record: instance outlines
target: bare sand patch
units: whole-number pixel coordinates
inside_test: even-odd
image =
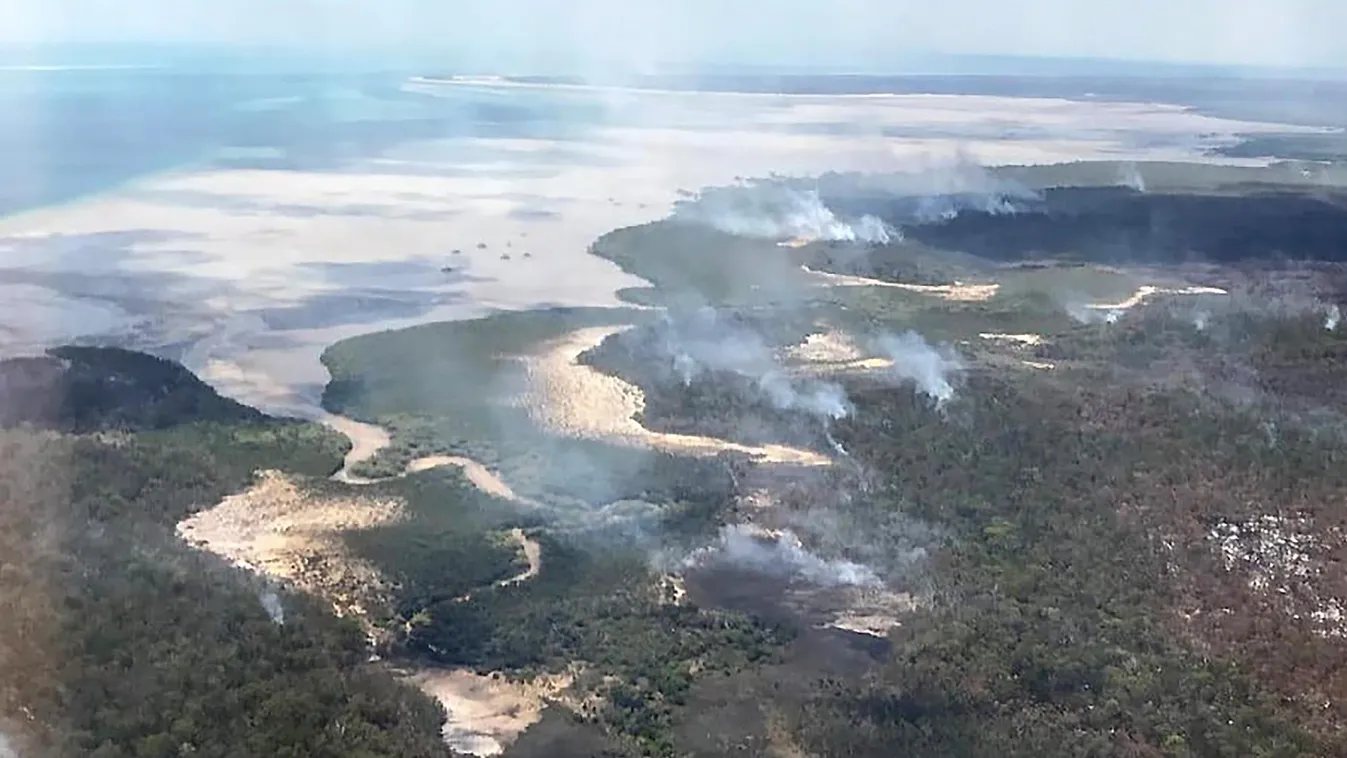
[[[915,284],[887,281],[858,276],[837,274],[817,271],[805,265],[801,269],[819,283],[829,286],[856,286],[893,288],[928,295],[950,301],[971,302],[985,301],[994,297],[1000,288],[1000,284],[967,284],[956,282],[949,284],[935,285]]]
[[[342,538],[344,532],[384,525],[405,518],[404,504],[397,500],[306,493],[293,478],[277,471],[265,471],[254,486],[182,521],[177,527],[178,535],[190,544],[221,556],[241,567],[284,582],[330,601],[336,614],[361,619],[373,639],[378,636],[369,621],[369,606],[389,600],[392,586],[375,566],[350,554]],[[544,705],[571,684],[569,676],[543,677],[522,684],[459,670],[425,669],[406,675],[404,679],[440,702],[449,714],[443,732],[446,742],[459,751],[485,756],[499,754],[517,735],[539,719]],[[387,433],[374,426],[335,416],[325,419],[351,436],[355,445],[347,460],[348,465],[371,455],[387,442]],[[444,456],[413,461],[408,470],[424,470],[443,465],[462,465],[476,485],[489,492],[514,499],[512,492],[481,465],[467,459]],[[507,534],[525,556],[526,568],[516,575],[497,581],[497,587],[521,583],[536,577],[543,566],[541,544],[516,527]]]
[[[1084,307],[1092,310],[1111,311],[1122,311],[1136,307],[1159,295],[1184,296],[1209,295],[1224,296],[1229,294],[1226,290],[1214,287],[1198,286],[1174,287],[1164,287],[1153,285],[1142,285],[1131,296],[1117,303],[1096,303],[1088,304]]]
[[[441,455],[427,456],[415,459],[409,462],[401,473],[390,477],[372,478],[363,477],[350,473],[349,469],[354,463],[369,458],[353,458],[348,455],[348,461],[345,467],[333,477],[338,481],[352,485],[361,486],[374,484],[448,466],[460,467],[469,482],[478,489],[493,496],[531,507],[539,507],[537,501],[518,495],[500,476],[479,462],[463,456]]]
[[[406,468],[407,474],[430,470],[444,466],[456,466],[462,469],[469,482],[482,491],[499,498],[534,507],[538,505],[536,501],[520,496],[495,473],[479,462],[462,456],[428,456],[411,461]]]
[[[887,615],[869,615],[848,612],[840,614],[832,621],[828,623],[825,627],[871,636],[882,639],[887,638],[888,632],[899,625],[897,619]]]
[[[376,425],[361,422],[335,414],[324,414],[321,420],[324,424],[347,437],[353,445],[344,457],[343,468],[334,475],[334,479],[352,484],[368,483],[350,472],[352,466],[370,459],[391,443],[391,437],[388,431]]]
[[[177,534],[188,543],[223,557],[239,566],[285,582],[331,601],[336,614],[366,619],[370,603],[386,600],[390,585],[375,566],[350,554],[342,538],[342,532],[373,528],[398,521],[404,517],[404,505],[398,500],[322,495],[305,491],[292,477],[277,471],[264,471],[249,490],[227,497],[215,506],[192,515],[177,525]]]
[[[835,331],[824,333],[809,334],[801,344],[792,346],[784,351],[787,358],[792,360],[809,363],[846,363],[862,359],[864,355],[851,336],[842,332]]]
[[[440,702],[449,715],[442,732],[446,743],[458,751],[480,756],[498,755],[525,730],[540,719],[543,709],[572,684],[573,677],[568,674],[540,677],[526,681],[511,681],[498,674],[482,675],[459,669],[427,669],[406,675],[405,680]]]
[[[516,528],[509,531],[510,538],[518,544],[527,561],[527,568],[517,575],[497,581],[497,586],[509,586],[527,581],[537,576],[542,567],[542,554],[541,545],[537,540],[526,535],[522,529]]]
[[[441,455],[426,456],[409,461],[403,472],[394,477],[372,478],[358,476],[350,471],[354,465],[370,459],[392,442],[388,431],[376,425],[357,421],[337,414],[323,413],[321,422],[348,437],[353,445],[344,458],[343,466],[332,478],[348,485],[365,486],[447,466],[455,466],[461,468],[469,482],[487,494],[531,507],[540,506],[536,501],[520,496],[498,475],[479,462],[463,456]]]
[[[808,334],[805,341],[782,351],[783,358],[794,365],[789,367],[792,372],[808,375],[865,372],[891,369],[895,363],[892,359],[874,356],[867,357],[851,337],[841,332]]]
[[[988,333],[980,333],[979,337],[984,340],[995,342],[1011,343],[1022,346],[1039,346],[1045,341],[1042,335],[1030,333],[1013,334],[1011,333],[990,332]]]
[[[921,602],[911,594],[882,589],[857,588],[848,592],[846,609],[836,613],[832,620],[823,625],[824,628],[832,628],[885,639],[891,630],[901,625],[901,617],[921,608]]]
[[[634,419],[644,408],[644,396],[640,388],[580,363],[579,358],[585,352],[598,346],[607,337],[632,327],[597,327],[581,329],[549,343],[538,354],[524,358],[529,389],[519,401],[540,426],[560,435],[586,439],[594,439],[697,456],[713,456],[722,452],[736,452],[753,456],[768,462],[813,466],[829,465],[832,461],[819,453],[781,445],[749,446],[705,436],[661,433],[648,430]]]

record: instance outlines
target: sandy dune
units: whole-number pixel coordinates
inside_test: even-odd
[[[364,486],[446,466],[455,466],[461,468],[469,482],[487,494],[531,507],[538,507],[537,502],[519,495],[495,473],[479,462],[463,456],[438,455],[421,457],[410,461],[403,472],[395,477],[379,478],[362,477],[352,473],[352,467],[371,458],[392,442],[388,431],[379,426],[357,421],[337,414],[323,413],[318,420],[348,437],[353,445],[344,458],[343,466],[332,478],[337,481],[356,486]]]
[[[527,569],[512,577],[508,577],[497,582],[497,586],[508,586],[524,582],[537,576],[542,567],[542,557],[541,544],[536,540],[526,535],[522,529],[517,528],[510,531],[510,538],[517,542],[527,561]]]
[[[539,720],[547,703],[557,698],[573,681],[569,675],[541,677],[525,682],[512,682],[500,676],[485,676],[458,669],[427,669],[407,675],[406,680],[439,701],[450,715],[443,729],[445,740],[454,750],[480,756],[499,755],[520,733]]]
[[[367,484],[373,481],[359,478],[350,472],[351,467],[361,462],[367,461],[391,443],[391,435],[384,429],[376,425],[359,422],[341,415],[326,413],[321,417],[322,423],[349,438],[352,446],[345,455],[342,468],[333,478],[340,481],[352,484]]]
[[[932,296],[951,301],[984,301],[993,298],[999,289],[1000,284],[965,284],[957,282],[943,285],[929,285],[894,282],[850,275],[844,275],[818,271],[802,265],[802,270],[819,283],[828,286],[855,286],[895,288]]]
[[[1121,311],[1136,307],[1159,295],[1187,296],[1202,295],[1214,295],[1221,296],[1228,295],[1227,291],[1222,288],[1198,286],[1174,287],[1164,287],[1152,285],[1142,285],[1131,296],[1117,303],[1098,303],[1088,304],[1084,307],[1092,310],[1111,311]]]
[[[1044,341],[1042,335],[1030,333],[1011,333],[989,332],[978,334],[981,339],[994,342],[1008,343],[1021,346],[1036,346],[1041,345]]]
[[[779,445],[749,446],[711,437],[653,432],[640,425],[634,418],[644,408],[644,396],[639,388],[580,363],[579,355],[597,346],[607,337],[631,327],[595,327],[578,330],[550,343],[539,354],[525,359],[530,391],[520,400],[540,426],[560,435],[601,440],[689,455],[712,456],[722,452],[744,453],[768,462],[812,466],[829,465],[831,461],[825,456],[811,451]]]
[[[329,600],[338,615],[355,617],[365,622],[373,639],[377,632],[368,623],[368,605],[388,599],[392,587],[375,566],[351,555],[341,539],[344,531],[377,527],[404,518],[403,504],[395,500],[324,496],[305,491],[291,478],[276,471],[263,472],[254,486],[182,521],[176,531],[185,541],[223,557],[244,568],[287,583]],[[441,702],[449,715],[443,731],[447,742],[457,750],[483,756],[498,754],[511,740],[540,717],[545,700],[570,684],[565,677],[540,678],[529,684],[514,684],[468,671],[429,669],[407,675],[405,679]],[[408,470],[424,470],[441,465],[463,465],[478,486],[502,497],[514,497],[507,487],[478,464],[464,458],[425,458],[411,464]],[[528,564],[521,573],[497,581],[497,587],[518,584],[536,577],[542,566],[541,544],[516,528],[507,535],[518,544]],[[348,457],[348,465],[376,452],[382,431],[375,427],[334,416],[329,421],[352,432],[359,451]],[[480,469],[482,475],[474,479],[473,470]]]
[[[495,473],[479,462],[463,456],[438,455],[419,458],[410,461],[403,472],[393,477],[375,478],[361,477],[350,472],[350,466],[369,457],[352,459],[348,454],[347,464],[334,477],[337,481],[358,486],[369,485],[447,466],[452,466],[460,468],[469,482],[482,491],[496,497],[532,507],[539,507],[538,502],[519,495]]]
[[[823,626],[885,639],[891,630],[900,626],[902,617],[920,608],[920,602],[909,593],[898,593],[886,589],[878,590],[851,591],[850,607],[837,613],[832,620]]]
[[[833,332],[809,334],[802,343],[786,349],[783,354],[789,360],[807,363],[824,363],[828,364],[847,363],[863,359],[864,355],[851,336],[841,332]]]
[[[324,496],[304,491],[292,478],[278,471],[263,472],[254,486],[178,523],[177,534],[189,543],[223,557],[246,569],[286,582],[329,600],[338,614],[365,617],[368,603],[386,597],[389,585],[374,566],[350,554],[341,538],[341,532],[378,527],[404,518],[403,503],[393,500],[360,497]]]
[[[838,332],[809,334],[802,343],[781,352],[793,372],[808,375],[873,371],[891,368],[894,364],[892,359],[866,355],[849,335]]]

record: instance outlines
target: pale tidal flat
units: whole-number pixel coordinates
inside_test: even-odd
[[[479,315],[494,309],[618,305],[617,291],[643,282],[587,252],[594,239],[613,229],[667,216],[680,193],[756,175],[921,169],[956,154],[983,164],[1046,163],[1092,158],[1152,160],[1200,158],[1205,149],[1247,134],[1288,128],[1215,119],[1170,106],[971,96],[802,96],[612,91],[598,99],[623,117],[592,123],[556,138],[487,136],[403,142],[371,155],[354,155],[338,170],[287,170],[204,166],[154,175],[95,196],[0,219],[0,269],[36,277],[27,287],[51,292],[41,307],[29,289],[0,315],[0,347],[13,354],[79,337],[172,353],[225,393],[266,410],[314,416],[326,372],[316,359],[326,345],[354,334]],[[496,84],[499,98],[526,98],[548,88]],[[453,97],[458,84],[422,84],[426,97]]]

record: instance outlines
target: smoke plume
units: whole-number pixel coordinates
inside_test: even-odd
[[[964,154],[957,154],[951,158],[931,160],[909,172],[877,174],[830,172],[812,180],[776,176],[765,179],[741,180],[730,186],[712,187],[686,196],[675,205],[674,216],[742,237],[802,241],[822,240],[884,244],[901,239],[903,225],[937,223],[951,219],[966,209],[994,214],[1021,213],[1042,196],[1020,183],[991,172]]]
[[[713,308],[701,308],[694,311],[665,315],[665,349],[672,358],[674,370],[686,386],[703,373],[721,371],[730,372],[753,381],[760,392],[773,406],[781,410],[797,410],[825,419],[839,419],[851,413],[851,405],[843,388],[837,383],[814,379],[797,380],[790,377],[778,362],[774,353],[758,333],[722,318]]]
[[[1206,331],[1210,323],[1211,317],[1211,313],[1205,310],[1194,310],[1191,314],[1191,322],[1196,330],[1202,332]]]
[[[817,190],[794,187],[786,179],[747,180],[727,187],[710,187],[676,203],[673,216],[708,225],[725,233],[745,237],[779,240],[825,240],[887,244],[895,234],[880,218],[868,214],[845,220],[824,204]]]
[[[1135,163],[1123,163],[1119,168],[1121,184],[1138,192],[1146,192],[1146,185],[1144,177]]]
[[[1077,302],[1072,302],[1065,305],[1065,310],[1068,316],[1077,323],[1089,325],[1100,324],[1113,324],[1118,322],[1124,314],[1122,310],[1114,308],[1101,308],[1093,307]]]
[[[285,621],[285,611],[280,597],[273,589],[266,589],[259,592],[259,600],[264,609],[273,622],[278,625],[284,625]]]
[[[965,211],[1004,214],[1023,212],[1042,198],[1040,194],[1019,182],[992,172],[967,155],[958,152],[951,157],[931,159],[909,171],[883,174],[829,173],[820,177],[815,184],[828,207],[882,218],[890,227],[899,230],[905,225],[935,223],[948,220]]]
[[[964,368],[963,360],[949,347],[935,348],[915,331],[908,331],[900,335],[885,335],[876,340],[877,350],[893,361],[892,371],[898,378],[915,382],[918,390],[936,401],[938,407],[944,405],[954,397],[955,389],[949,377]]]
[[[759,573],[802,581],[821,586],[878,586],[882,583],[876,573],[864,565],[843,559],[825,559],[808,550],[795,533],[788,530],[768,531],[748,524],[736,524],[723,527],[716,542],[710,547],[694,554],[684,561],[686,568],[702,564],[730,565]]]

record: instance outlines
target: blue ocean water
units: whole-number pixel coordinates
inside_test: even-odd
[[[583,139],[595,125],[639,116],[597,98],[538,90],[498,90],[458,86],[429,94],[406,87],[409,75],[444,71],[398,71],[363,73],[261,62],[248,65],[176,60],[150,66],[98,65],[66,53],[35,65],[0,56],[0,216],[100,192],[135,178],[189,164],[332,172],[387,153],[403,142],[495,136]],[[856,93],[953,93],[1174,102],[1217,116],[1254,117],[1294,111],[1285,99],[1319,103],[1305,122],[1344,124],[1341,104],[1347,98],[1321,97],[1330,91],[1347,94],[1347,83],[1303,82],[1298,89],[1285,82],[1142,76],[1067,75],[1060,72],[1053,76],[941,75],[727,74],[651,78],[627,84],[676,89],[823,94]]]
[[[316,171],[340,170],[353,161],[370,158],[408,141],[481,136],[546,136],[556,138],[579,132],[600,115],[594,108],[577,102],[550,102],[544,98],[502,97],[468,89],[441,97],[404,91],[405,74],[306,74],[119,67],[0,66],[0,216],[97,193],[142,176],[190,164]]]

